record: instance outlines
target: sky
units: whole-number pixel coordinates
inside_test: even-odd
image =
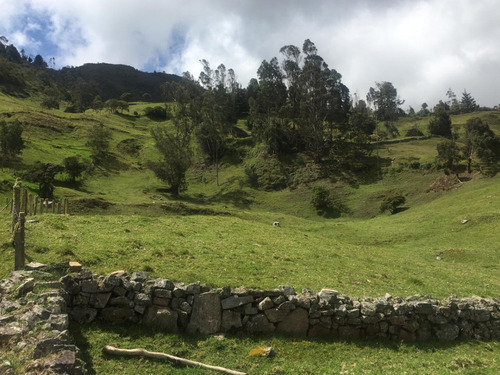
[[[291,44],[301,48],[305,38],[312,41],[327,64],[342,75],[342,81],[359,99],[366,99],[367,91],[378,82],[390,81],[397,90],[405,110],[411,106],[417,111],[425,101],[431,108],[440,100],[447,100],[446,92],[451,88],[459,100],[464,90],[471,94],[479,105],[492,107],[500,104],[500,4],[496,0],[197,0],[0,0],[0,35],[32,57],[40,53],[46,61],[54,57],[55,68],[101,62],[130,65],[140,70],[180,74],[188,70],[196,79],[202,68],[200,59],[206,59],[214,69],[221,63],[234,70],[241,85],[245,88],[251,78],[257,78],[257,70],[262,61],[277,57],[281,60],[280,47]]]

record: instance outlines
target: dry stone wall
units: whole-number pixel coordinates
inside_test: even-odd
[[[288,334],[335,339],[384,339],[410,342],[432,340],[450,341],[462,339],[500,340],[500,298],[460,298],[454,297],[444,300],[433,299],[429,296],[415,296],[404,299],[387,295],[381,298],[352,298],[332,289],[323,289],[318,294],[306,289],[297,294],[293,287],[284,286],[271,290],[232,289],[228,287],[216,289],[197,283],[186,285],[165,279],[149,278],[147,272],[136,272],[129,276],[124,272],[117,272],[104,276],[96,276],[86,269],[78,273],[64,276],[60,280],[68,296],[68,309],[70,318],[82,324],[98,319],[116,323],[139,324],[156,327],[166,332],[177,332],[211,334],[224,333],[271,334]]]

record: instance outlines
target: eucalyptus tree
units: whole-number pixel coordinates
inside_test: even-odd
[[[344,133],[347,122],[350,103],[349,90],[341,81],[341,75],[334,69],[330,69],[322,57],[317,54],[317,48],[308,38],[303,45],[304,63],[298,80],[300,89],[300,105],[299,132],[306,145],[306,149],[312,153],[318,163],[326,153],[339,134]]]
[[[484,164],[491,167],[498,167],[498,163],[500,160],[500,138],[492,131],[487,123],[482,121],[478,116],[468,119],[465,125],[465,131],[464,140],[465,144],[463,149],[464,155],[467,160],[467,169],[468,173],[472,173],[472,162],[476,157]]]
[[[191,164],[192,160],[191,137],[194,129],[190,103],[191,101],[188,90],[181,85],[170,83],[164,87],[164,91],[173,102],[171,105],[171,115],[173,126],[173,130],[169,129],[165,126],[156,126],[151,129],[151,134],[155,142],[155,145],[160,154],[160,161],[148,161],[148,165],[153,171],[158,178],[170,185],[170,191],[175,196],[179,196],[180,192],[187,188],[186,173]]]
[[[399,113],[399,108],[404,102],[404,100],[400,100],[396,89],[391,82],[376,82],[376,88],[370,87],[367,97],[367,101],[374,106],[376,118],[380,121],[391,122],[397,120]]]

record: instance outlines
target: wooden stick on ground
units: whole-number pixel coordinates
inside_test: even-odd
[[[201,367],[207,369],[221,372],[226,374],[235,375],[246,375],[246,373],[236,371],[217,366],[213,366],[171,355],[165,353],[157,352],[151,352],[144,349],[139,348],[135,349],[122,349],[116,348],[112,346],[107,345],[103,348],[103,352],[110,354],[129,356],[141,356],[158,359],[162,359],[167,360],[176,364],[180,364],[184,365]]]

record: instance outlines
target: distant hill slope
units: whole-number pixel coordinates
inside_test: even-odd
[[[119,98],[122,94],[127,92],[132,94],[131,100],[141,100],[143,94],[147,93],[151,95],[151,101],[158,102],[163,100],[161,86],[167,82],[179,82],[182,78],[176,75],[163,73],[148,73],[140,71],[130,66],[104,63],[89,63],[78,67],[66,67],[58,71],[52,71],[53,78],[67,90],[71,90],[79,79],[92,83],[96,86],[99,93],[103,101],[113,98]]]

